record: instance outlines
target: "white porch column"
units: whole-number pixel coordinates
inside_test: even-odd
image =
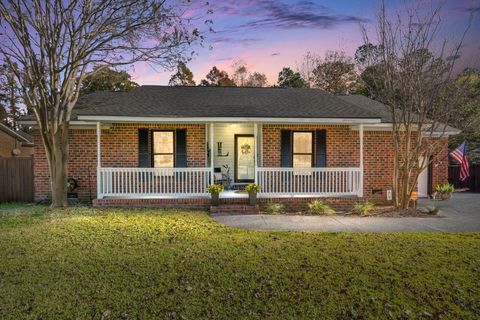
[[[257,178],[258,158],[258,143],[257,139],[258,131],[258,124],[256,123],[254,123],[254,183],[257,183]]]
[[[215,183],[214,182],[214,123],[210,123],[210,160],[211,178],[211,184]]]
[[[97,199],[102,199],[103,195],[101,191],[102,182],[101,171],[101,126],[100,122],[96,122],[97,145],[97,195]]]
[[[364,127],[363,124],[360,124],[359,129],[360,150],[360,171],[361,169],[360,176],[360,180],[359,193],[358,195],[359,197],[363,197],[363,189],[364,171],[364,152],[363,147],[364,141],[363,143],[363,138],[364,130],[363,132]]]

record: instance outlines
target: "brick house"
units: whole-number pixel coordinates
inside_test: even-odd
[[[33,153],[34,149],[33,140],[32,136],[22,131],[16,131],[1,123],[0,124],[0,157],[6,158],[13,157],[30,157]]]
[[[260,206],[269,201],[284,202],[289,210],[303,209],[312,198],[321,198],[337,207],[345,207],[366,198],[373,198],[380,202],[391,201],[393,162],[393,147],[389,112],[384,105],[362,96],[335,96],[317,89],[143,86],[129,92],[100,92],[83,97],[78,103],[71,124],[70,141],[69,176],[78,181],[78,197],[99,206],[166,206],[207,207],[210,200],[205,188],[213,182],[224,184],[231,189],[220,194],[224,203],[245,203],[247,195],[240,190],[247,184],[256,181],[262,188],[259,197]],[[444,147],[434,160],[432,166],[421,175],[418,192],[426,197],[435,185],[447,181],[447,136],[459,132],[450,127],[443,139]],[[35,200],[41,200],[50,197],[48,169],[40,134],[34,131]]]

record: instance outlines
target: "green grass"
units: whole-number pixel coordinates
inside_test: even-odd
[[[318,318],[329,319],[408,318],[415,319],[430,315],[450,319],[472,319],[480,317],[480,234],[426,233],[301,233],[248,231],[221,226],[202,212],[147,210],[98,210],[87,208],[52,210],[39,206],[1,206],[0,211],[0,319],[75,319],[178,318],[182,319],[213,318],[220,319],[243,318]]]

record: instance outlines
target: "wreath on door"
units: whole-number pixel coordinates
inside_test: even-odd
[[[243,155],[247,155],[251,153],[251,146],[248,144],[246,143],[241,146],[241,151]]]

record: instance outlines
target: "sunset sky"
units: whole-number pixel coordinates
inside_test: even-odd
[[[307,51],[322,55],[327,50],[341,50],[352,56],[358,46],[363,43],[359,24],[363,24],[374,33],[375,16],[380,4],[379,0],[330,0],[326,1],[294,0],[247,0],[243,1],[227,0],[214,0],[209,2],[213,12],[212,16],[214,33],[206,33],[206,40],[203,47],[195,46],[196,56],[188,64],[198,84],[214,65],[231,73],[231,64],[239,59],[245,62],[250,70],[265,73],[270,84],[274,84],[282,67],[289,66],[295,69]],[[461,55],[457,62],[457,69],[461,70],[465,67],[480,67],[480,0],[446,0],[441,15],[443,23],[442,38],[450,39],[457,38],[464,30],[469,19],[470,13],[474,13],[474,19],[461,51]],[[135,81],[141,84],[167,84],[172,72],[155,69],[145,64],[137,64],[130,71]],[[399,10],[411,1],[389,0],[386,5],[389,10]],[[437,1],[422,0],[413,2],[424,8],[435,5]]]

